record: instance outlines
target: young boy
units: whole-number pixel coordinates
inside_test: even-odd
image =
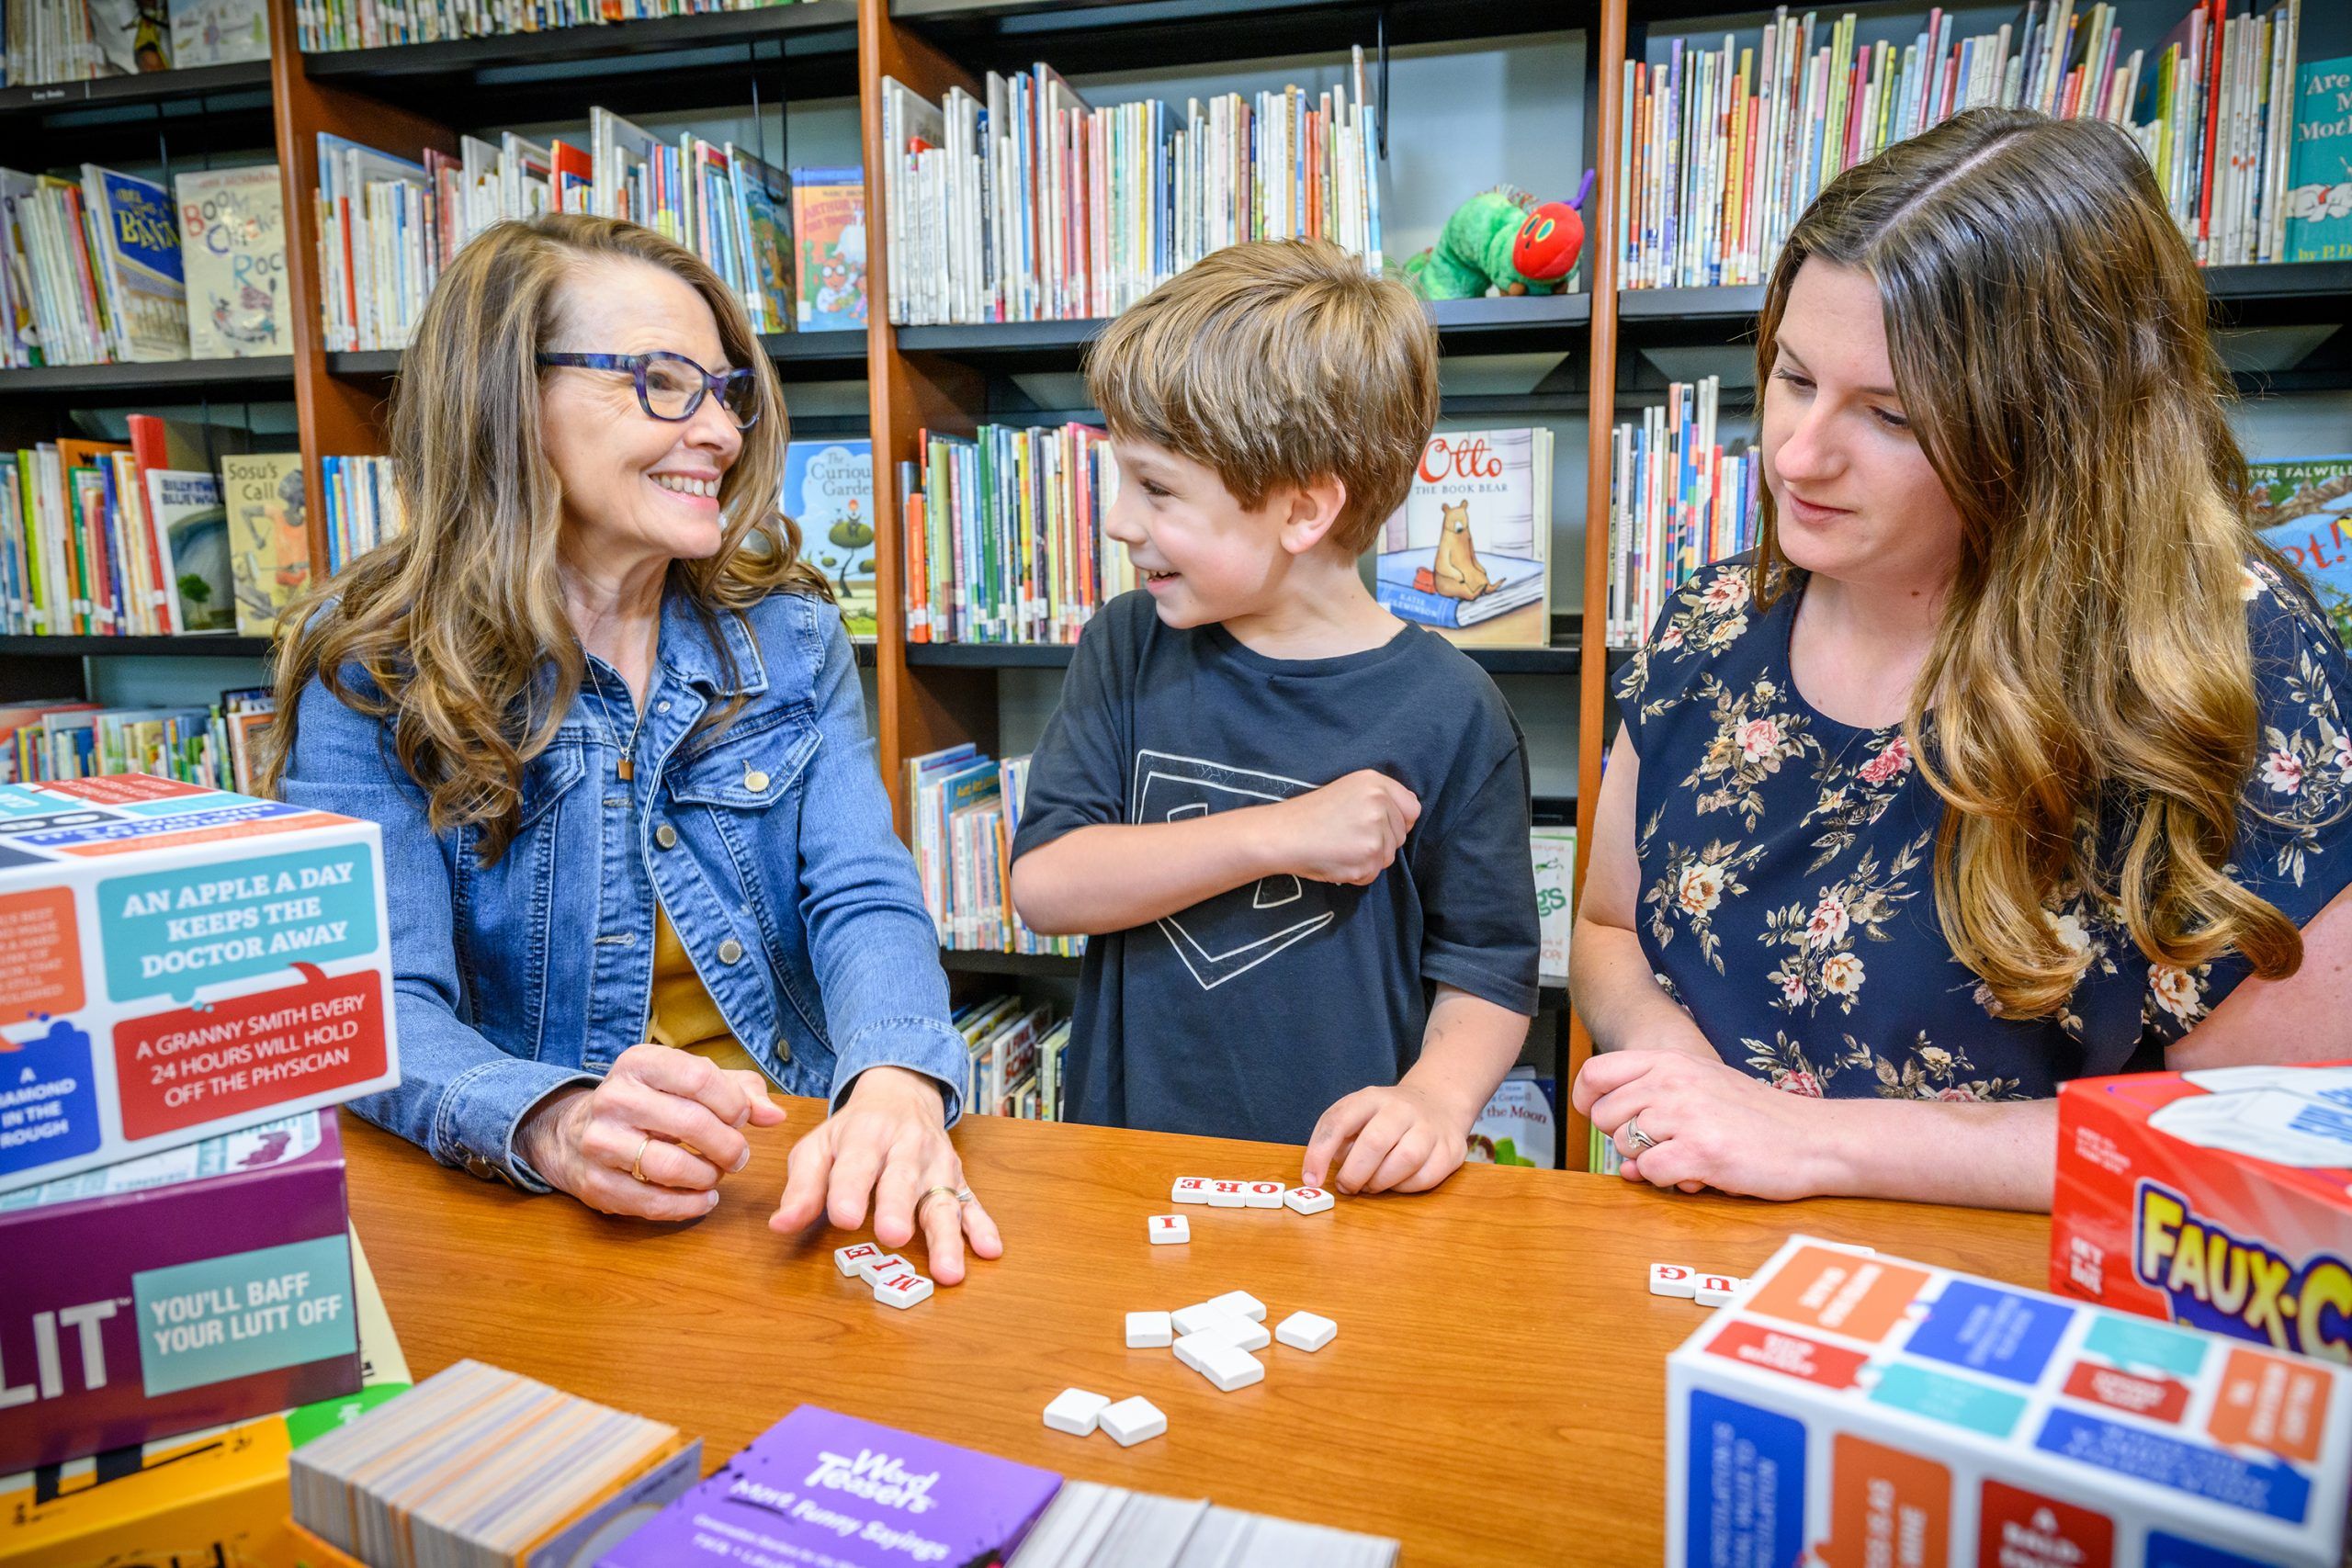
[[[1408,490],[1438,409],[1435,338],[1414,297],[1326,242],[1240,244],[1214,254],[1120,315],[1090,355],[1089,390],[1105,415],[1122,479],[1104,532],[1126,546],[1147,586],[1105,606],[1087,628],[1035,758],[1013,855],[1012,898],[1033,930],[1090,935],[1066,1074],[1071,1120],[1307,1145],[1305,1181],[1346,1191],[1428,1190],[1460,1165],[1472,1122],[1516,1057],[1536,1002],[1538,942],[1522,738],[1499,692],[1473,660],[1434,633],[1391,616],[1363,586],[1357,562]]]

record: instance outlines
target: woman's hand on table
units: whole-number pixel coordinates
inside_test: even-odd
[[[1692,1193],[1705,1188],[1767,1199],[1793,1199],[1839,1190],[1825,1102],[1783,1091],[1720,1061],[1673,1049],[1626,1049],[1595,1055],[1588,1061],[1574,1085],[1572,1103],[1613,1141],[1622,1157],[1622,1176]],[[1650,1145],[1638,1145],[1628,1124],[1637,1125]]]
[[[865,1224],[870,1197],[876,1239],[895,1251],[910,1243],[919,1222],[923,1232],[930,1276],[944,1286],[959,1283],[965,1275],[965,1245],[981,1258],[999,1258],[1004,1250],[996,1224],[977,1199],[967,1199],[962,1165],[944,1127],[944,1103],[936,1083],[920,1073],[883,1066],[859,1073],[841,1108],[796,1144],[789,1156],[787,1182],[770,1227],[783,1234],[800,1231],[822,1215],[836,1228],[854,1231]]]
[[[543,1180],[600,1212],[664,1221],[696,1219],[716,1207],[719,1180],[747,1165],[752,1152],[741,1128],[780,1125],[786,1114],[769,1096],[767,1084],[757,1073],[723,1069],[690,1052],[642,1043],[621,1054],[599,1085],[561,1089],[535,1107],[515,1130],[516,1151]]]

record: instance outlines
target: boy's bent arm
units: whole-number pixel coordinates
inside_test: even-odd
[[[1470,1128],[1518,1057],[1526,1038],[1531,1018],[1442,983],[1427,1021],[1420,1057],[1397,1085],[1371,1087],[1342,1099],[1323,1114],[1311,1138],[1302,1169],[1308,1186],[1329,1186],[1344,1192],[1422,1191],[1438,1186],[1464,1162]]]
[[[1404,785],[1373,770],[1360,770],[1326,785],[1283,801],[1159,823],[1085,825],[1023,853],[1012,865],[1012,900],[1024,923],[1040,934],[1097,934],[1136,928],[1262,877],[1286,874],[1310,880],[1362,886],[1374,882],[1392,863],[1419,814],[1419,802]]]
[[[1158,824],[1099,824],[1077,829],[1020,856],[1012,866],[1012,893],[1016,910],[1028,928],[1043,935],[1100,934],[1143,926],[1274,872],[1269,808],[1253,807]]]

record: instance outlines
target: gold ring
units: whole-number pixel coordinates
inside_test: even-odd
[[[960,1206],[962,1198],[956,1189],[944,1186],[935,1186],[927,1190],[918,1200],[915,1209],[919,1212],[922,1204],[929,1201],[933,1197],[944,1195],[958,1201]]]
[[[978,1201],[976,1194],[967,1186],[956,1190],[956,1195],[960,1204],[972,1204]]]
[[[653,1140],[651,1134],[647,1134],[642,1140],[630,1167],[629,1173],[638,1182],[646,1183],[649,1179],[641,1169],[642,1156]]]

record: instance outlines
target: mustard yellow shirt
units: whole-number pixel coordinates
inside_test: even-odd
[[[748,1070],[766,1076],[760,1065],[733,1037],[721,1012],[705,987],[665,911],[658,904],[650,1003],[647,1037],[651,1043],[684,1049],[704,1056],[724,1068]]]

